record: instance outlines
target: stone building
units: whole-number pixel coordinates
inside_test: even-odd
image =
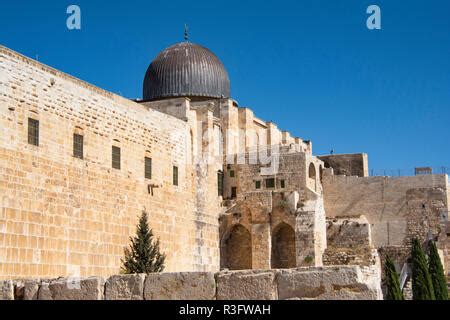
[[[409,241],[415,235],[425,240],[431,237],[437,240],[447,266],[450,253],[446,230],[449,191],[447,176],[434,174],[409,177],[369,177],[367,154],[314,156],[311,143],[280,129],[273,123],[258,118],[251,109],[239,106],[231,97],[227,71],[217,57],[206,48],[184,41],[162,51],[150,65],[145,75],[142,99],[131,100],[103,90],[6,48],[0,47],[0,216],[0,278],[108,275],[118,273],[122,256],[142,210],[148,211],[150,223],[167,256],[166,271],[217,271],[221,269],[262,269],[345,264],[379,265],[378,251],[388,250],[398,255],[399,267],[406,260]]]

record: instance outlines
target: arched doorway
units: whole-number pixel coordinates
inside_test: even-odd
[[[296,258],[295,237],[295,233],[293,228],[289,225],[283,222],[274,229],[272,239],[272,244],[271,267],[274,268],[292,268],[296,266]]]
[[[252,269],[252,259],[251,236],[250,232],[244,227],[240,224],[237,224],[231,228],[231,229],[224,237],[221,244],[221,268],[227,268],[231,270]]]

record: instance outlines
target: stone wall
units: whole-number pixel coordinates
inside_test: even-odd
[[[363,214],[371,225],[372,237],[373,244],[377,247],[389,245],[409,245],[411,238],[415,236],[425,240],[429,230],[434,237],[443,234],[445,222],[444,216],[448,211],[447,188],[447,175],[426,175],[407,177],[358,177],[336,176],[325,174],[323,180],[325,210],[328,217],[358,217]]]
[[[220,199],[217,194],[217,168],[212,166],[191,166],[191,151],[196,132],[189,122],[165,114],[98,88],[0,46],[0,172],[0,278],[31,277],[52,277],[56,275],[105,276],[118,273],[124,246],[128,245],[142,210],[148,210],[150,227],[161,241],[161,248],[167,255],[166,271],[214,271],[219,269],[218,219]],[[28,117],[39,121],[39,147],[27,143]],[[84,136],[84,158],[80,159],[73,156],[73,133]],[[113,145],[121,148],[121,170],[111,168],[111,149]],[[152,178],[144,178],[144,157],[152,158]],[[179,185],[173,185],[173,166],[178,166]],[[200,111],[203,120],[212,122],[212,114]],[[197,115],[195,110],[188,115]]]
[[[79,278],[66,278],[34,280],[10,280],[0,281],[0,300],[157,300],[273,300],[296,299],[367,300],[382,299],[380,284],[379,271],[372,268],[361,268],[357,266],[335,266],[335,267],[262,270],[229,271],[216,273],[208,272],[166,273],[144,275],[140,274],[132,275],[114,275],[105,280],[99,277]]]
[[[334,154],[319,156],[317,157],[324,162],[326,168],[333,168],[334,174],[338,175],[355,176],[364,177],[368,176],[368,155],[364,153],[357,154]]]
[[[380,262],[377,250],[372,246],[371,239],[371,230],[370,225],[364,216],[359,217],[345,218],[328,218],[326,231],[327,239],[327,247],[324,253],[323,259],[325,265],[350,265],[371,266]]]

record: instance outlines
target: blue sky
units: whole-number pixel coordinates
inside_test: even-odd
[[[274,121],[281,129],[290,131],[293,135],[312,140],[315,154],[326,154],[331,148],[337,153],[365,152],[369,154],[369,166],[377,172],[387,170],[387,174],[410,173],[414,166],[450,167],[450,2],[445,0],[411,1],[392,0],[386,1],[374,0],[234,1],[142,1],[1,1],[0,6],[0,43],[21,53],[110,91],[132,98],[142,97],[142,82],[147,66],[160,50],[183,39],[183,23],[189,24],[191,41],[208,47],[222,60],[230,75],[232,95],[241,105],[251,107],[260,118]],[[69,31],[66,27],[66,7],[71,4],[80,5],[82,15],[82,30]],[[366,8],[373,3],[381,7],[382,30],[367,30],[366,25]]]

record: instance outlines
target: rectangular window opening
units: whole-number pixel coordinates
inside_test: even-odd
[[[145,178],[147,179],[151,179],[152,177],[152,159],[148,157],[145,157]]]
[[[273,178],[269,178],[265,180],[266,188],[274,188],[275,186],[275,179]]]
[[[83,136],[78,134],[74,134],[73,137],[73,156],[80,159],[83,159]]]
[[[173,185],[178,186],[178,168],[177,166],[173,166]]]
[[[218,196],[223,196],[223,172],[221,171],[220,170],[217,174],[218,190]]]
[[[232,187],[231,190],[231,198],[233,199],[237,197],[237,187]]]
[[[28,118],[28,143],[32,145],[39,146],[39,121],[31,118]]]
[[[112,168],[121,170],[121,151],[119,147],[113,146],[112,147]]]

